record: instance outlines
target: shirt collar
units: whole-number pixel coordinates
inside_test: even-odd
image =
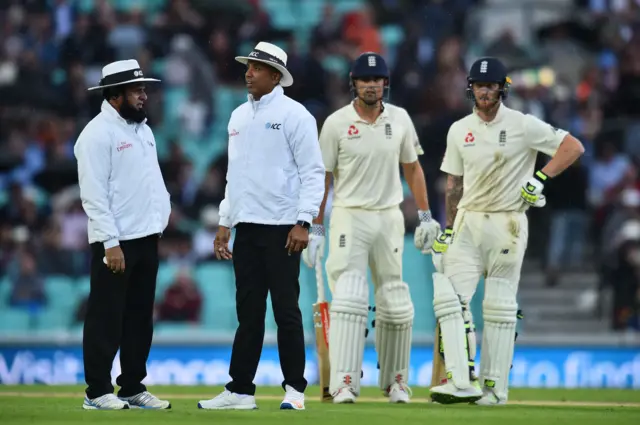
[[[274,100],[283,95],[284,93],[283,87],[277,84],[271,92],[267,94],[262,96],[259,100],[254,100],[253,96],[249,93],[247,96],[249,102],[255,110],[262,105],[266,106]]]
[[[501,102],[500,102],[497,113],[493,120],[489,122],[484,121],[477,113],[477,109],[474,105],[473,110],[474,114],[477,120],[480,124],[483,124],[488,126],[496,124],[500,122],[504,117],[505,116],[507,107]]]
[[[351,120],[355,121],[366,122],[358,113],[355,107],[355,101],[352,101],[350,106],[351,116]],[[389,116],[389,110],[388,106],[382,103],[382,109],[381,113],[373,124],[383,121],[387,120]]]
[[[131,122],[124,119],[112,105],[106,100],[103,100],[101,107],[101,111],[107,115],[110,119],[115,120],[125,125],[133,125],[137,127],[142,125],[146,123],[147,119],[146,118],[140,123]]]

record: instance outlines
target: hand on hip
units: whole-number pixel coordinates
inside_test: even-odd
[[[532,177],[524,183],[521,189],[521,199],[526,203],[531,206],[536,207],[544,207],[546,204],[546,197],[542,193],[544,188],[544,184],[539,180],[534,177]]]

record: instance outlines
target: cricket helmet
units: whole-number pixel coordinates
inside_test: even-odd
[[[473,93],[472,86],[474,82],[491,83],[496,83],[500,84],[500,96],[503,100],[507,98],[511,81],[507,74],[507,68],[499,59],[492,57],[484,57],[475,61],[471,67],[467,79],[467,87],[466,91],[468,99],[475,101],[475,97]]]
[[[383,99],[388,99],[390,88],[390,72],[385,60],[382,56],[374,52],[365,52],[356,58],[351,67],[350,74],[350,90],[352,93],[353,97],[356,97],[355,84],[355,79],[380,78],[384,78],[385,80],[383,95]]]

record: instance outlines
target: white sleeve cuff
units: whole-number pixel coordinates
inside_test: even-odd
[[[219,226],[230,228],[231,228],[231,224],[232,224],[230,219],[226,217],[222,216],[219,219]]]
[[[313,220],[313,218],[312,214],[305,212],[299,212],[297,220],[300,221],[304,221],[311,224]]]
[[[115,238],[104,242],[103,244],[105,249],[107,249],[112,248],[119,245],[119,240],[116,238]]]

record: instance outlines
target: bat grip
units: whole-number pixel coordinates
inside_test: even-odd
[[[325,301],[324,283],[322,266],[321,255],[320,251],[318,250],[316,257],[315,265],[315,269],[317,289],[317,299],[319,303]]]

